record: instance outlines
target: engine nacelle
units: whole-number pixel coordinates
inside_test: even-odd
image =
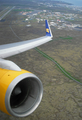
[[[24,70],[18,71],[3,69],[0,68],[0,110],[10,115],[12,115],[18,117],[24,117],[29,115],[37,108],[41,101],[43,93],[43,87],[41,82],[39,78],[33,74],[29,72]]]

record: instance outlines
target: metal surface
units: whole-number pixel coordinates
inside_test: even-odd
[[[11,70],[17,71],[21,71],[21,68],[13,62],[8,60],[5,60],[0,58],[0,68]]]
[[[41,82],[40,79],[33,74],[29,73],[24,73],[26,74],[22,74],[17,77],[12,81],[7,90],[5,98],[5,102],[6,108],[9,113],[10,114],[17,117],[24,117],[29,115],[30,114],[37,108],[41,101],[43,93],[43,87]],[[12,94],[13,91],[16,86],[19,85],[20,81],[21,83],[22,81],[26,82],[22,85],[25,85],[23,86],[24,88],[22,89],[25,89],[26,86],[28,88],[30,85],[30,91],[27,98],[26,99],[23,103],[16,107],[12,107],[10,103],[10,101]]]
[[[13,55],[18,54],[25,51],[33,48],[43,44],[53,39],[50,38],[52,37],[46,36],[42,37],[36,39],[24,41],[15,43],[8,44],[2,45],[0,45],[0,58],[5,58]]]

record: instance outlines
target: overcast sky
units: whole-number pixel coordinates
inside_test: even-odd
[[[82,0],[60,0],[63,1],[68,2],[73,4],[77,6],[82,6]]]

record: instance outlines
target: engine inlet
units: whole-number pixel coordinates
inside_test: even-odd
[[[13,80],[9,86],[6,93],[5,102],[7,111],[12,115],[18,117],[24,117],[29,115],[30,114],[37,108],[41,101],[43,93],[43,89],[42,84],[39,78],[34,75],[35,74],[29,73],[25,73],[21,75],[20,75]]]

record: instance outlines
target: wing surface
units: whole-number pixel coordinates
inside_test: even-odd
[[[50,28],[47,20],[45,20],[46,30],[46,35],[42,37],[30,40],[20,42],[12,43],[8,44],[0,45],[0,58],[4,58],[18,54],[25,51],[33,48],[41,45],[45,43],[50,41],[51,39],[52,41],[52,36],[51,29]]]

